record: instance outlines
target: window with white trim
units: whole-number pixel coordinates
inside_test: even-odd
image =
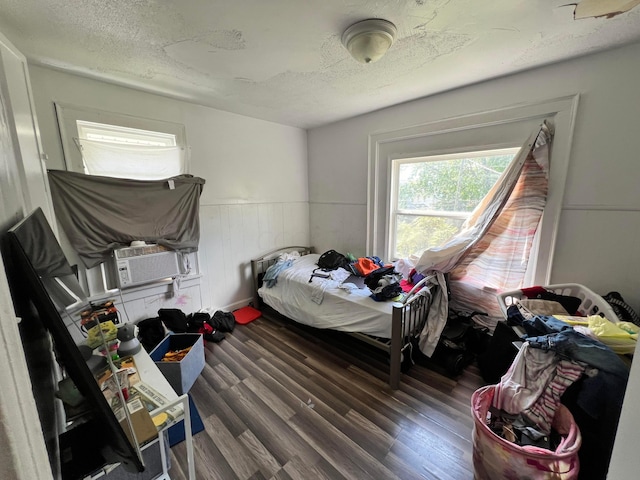
[[[460,231],[464,222],[493,186],[517,153],[518,148],[508,148],[470,152],[465,152],[416,158],[392,159],[391,164],[390,212],[389,223],[391,253],[393,258],[406,258],[413,254],[418,255],[428,248],[440,246]]]
[[[537,125],[547,118],[554,124],[555,132],[553,140],[547,201],[528,265],[528,284],[544,285],[549,283],[564,189],[568,169],[575,116],[579,97],[575,95],[546,101],[522,104],[434,121],[429,123],[369,134],[369,155],[367,217],[367,255],[375,255],[389,260],[393,259],[391,212],[393,208],[390,192],[393,160],[419,158],[456,153],[519,147]]]
[[[76,172],[127,178],[155,180],[189,172],[189,153],[184,125],[160,120],[137,117],[56,102],[55,107],[62,145],[66,170]],[[93,162],[86,157],[97,158],[93,165],[86,165]],[[128,160],[123,162],[123,154]]]

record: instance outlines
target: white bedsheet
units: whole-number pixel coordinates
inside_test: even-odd
[[[292,266],[279,274],[276,285],[271,288],[262,287],[257,291],[263,301],[280,313],[297,322],[317,328],[331,329],[349,332],[358,332],[385,338],[391,338],[391,321],[394,302],[377,302],[369,297],[371,293],[367,287],[349,292],[332,286],[325,289],[321,305],[311,300],[312,289],[327,281],[317,277],[313,277],[313,285],[308,282],[313,271],[317,266],[318,254],[308,254],[295,261]]]

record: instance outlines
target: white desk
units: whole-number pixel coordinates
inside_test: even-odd
[[[169,404],[155,410],[150,414],[153,416],[167,409],[182,403],[184,415],[183,414],[188,465],[188,476],[189,480],[195,480],[195,470],[191,422],[190,409],[188,395],[184,394],[179,397],[146,351],[142,348],[139,352],[134,355],[134,360],[141,380],[151,386],[169,400]],[[165,436],[161,432],[182,420],[178,418],[173,423],[166,425],[160,433],[159,431],[159,436],[164,476],[160,478],[169,480],[167,469],[166,449],[164,443]]]
[[[168,404],[155,410],[150,413],[152,417],[179,404],[183,407],[183,418],[177,418],[163,427],[158,433],[158,438],[163,470],[162,475],[154,480],[170,480],[167,467],[168,463],[166,456],[167,452],[164,433],[168,428],[184,419],[185,438],[188,464],[188,476],[189,480],[195,480],[195,470],[193,446],[191,421],[189,401],[187,393],[179,396],[177,394],[160,371],[155,363],[144,349],[142,349],[133,356],[137,371],[141,381],[147,384],[165,397],[169,402]],[[108,474],[107,470],[90,477],[96,479]],[[141,457],[141,452],[139,448],[138,453]]]

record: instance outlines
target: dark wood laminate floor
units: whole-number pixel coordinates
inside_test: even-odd
[[[400,390],[392,391],[387,384],[387,363],[384,354],[344,334],[314,330],[277,318],[263,317],[245,326],[238,325],[220,344],[206,343],[206,367],[190,391],[206,428],[194,437],[197,479],[376,479],[473,479],[472,459],[470,396],[482,383],[476,367],[468,367],[460,378],[453,380],[421,365],[415,365],[402,378]],[[186,478],[186,453],[183,443],[172,447],[172,479]]]

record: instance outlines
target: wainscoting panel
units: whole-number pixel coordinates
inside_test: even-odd
[[[250,260],[270,250],[291,245],[307,245],[309,241],[309,207],[307,201],[286,203],[240,204],[228,205],[202,205],[200,210],[201,230],[200,250],[199,248],[203,307],[228,311],[248,304],[252,296],[252,286],[250,270]]]

